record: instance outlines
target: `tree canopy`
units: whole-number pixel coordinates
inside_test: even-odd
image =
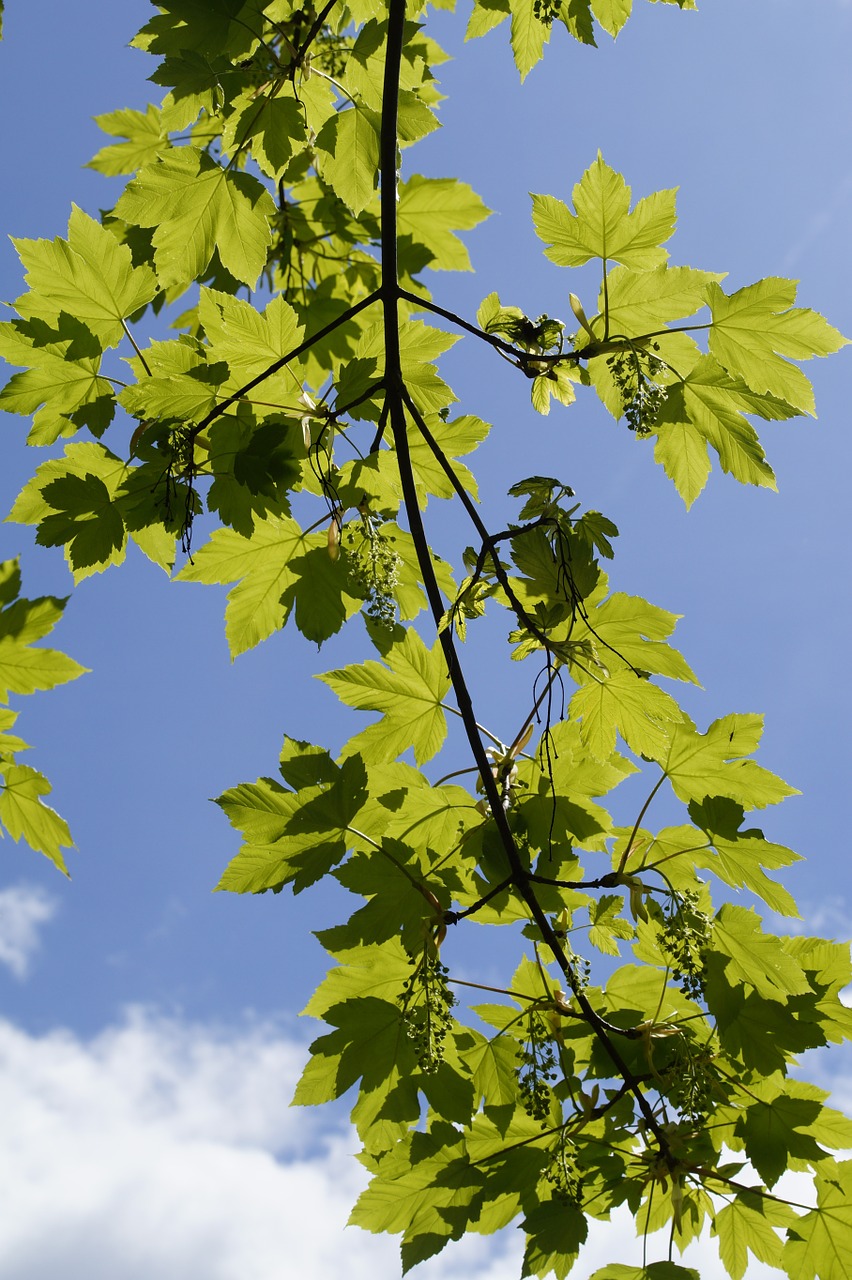
[[[796,792],[755,760],[763,719],[740,712],[697,726],[676,695],[699,678],[671,642],[677,616],[608,582],[618,528],[574,493],[567,475],[525,475],[521,456],[508,521],[495,522],[470,457],[492,430],[511,447],[506,423],[487,424],[449,388],[439,359],[458,341],[482,344],[517,372],[517,396],[541,415],[570,413],[592,396],[651,453],[688,507],[698,500],[714,464],[737,483],[773,489],[775,478],[756,425],[815,414],[803,361],[836,352],[847,340],[821,315],[797,303],[797,282],[774,276],[742,284],[668,259],[676,224],[676,191],[635,192],[590,141],[589,163],[571,187],[531,195],[532,236],[564,276],[571,321],[531,314],[484,286],[475,317],[443,305],[437,272],[470,270],[464,240],[491,212],[465,181],[418,175],[409,149],[439,126],[438,47],[429,14],[448,0],[332,0],[319,10],[290,0],[162,0],[134,42],[151,55],[162,103],[100,116],[107,142],[90,166],[127,182],[113,207],[97,218],[73,206],[64,238],[15,241],[27,286],[0,327],[0,354],[13,368],[0,408],[30,420],[28,443],[46,452],[10,512],[44,546],[61,547],[75,582],[123,563],[130,543],[179,581],[230,586],[224,628],[234,658],[286,627],[318,646],[347,628],[367,637],[373,656],[320,674],[353,717],[343,751],[285,736],[274,775],[231,786],[217,801],[240,839],[217,887],[232,894],[301,893],[329,876],[356,899],[354,912],[318,935],[334,964],[304,1012],[324,1022],[294,1100],[311,1106],[349,1095],[370,1183],[352,1211],[358,1227],[401,1235],[404,1271],[463,1236],[520,1224],[525,1232],[524,1276],[570,1275],[592,1220],[626,1205],[641,1235],[669,1232],[659,1257],[597,1271],[595,1280],[676,1280],[696,1275],[677,1253],[709,1229],[732,1280],[741,1280],[751,1255],[797,1279],[846,1280],[852,1253],[852,1165],[833,1154],[852,1145],[852,1123],[826,1104],[826,1093],[791,1073],[800,1054],[852,1036],[852,1015],[839,997],[852,978],[848,945],[767,931],[757,909],[795,918],[797,904],[776,875],[798,855],[766,837],[753,816]],[[518,73],[626,26],[632,0],[475,0],[467,38],[508,35]],[[71,658],[37,645],[60,619],[64,600],[23,598],[16,564],[0,569],[0,674],[4,696],[51,688],[83,671]],[[19,761],[13,710],[2,708],[0,823],[64,870],[69,827],[46,803],[47,779]],[[470,674],[482,633],[497,629],[506,645],[505,679],[527,689],[529,711],[508,728],[497,703],[475,705]],[[503,979],[496,985],[476,970],[476,930],[502,928]],[[631,776],[645,787],[631,823],[618,823],[600,802]],[[434,549],[447,500],[467,529],[448,560]],[[600,285],[581,298],[571,272],[592,263]],[[655,799],[667,796],[678,821],[652,826]],[[790,1171],[811,1185],[810,1197],[788,1195],[781,1179]],[[161,337],[140,336],[160,316]]]

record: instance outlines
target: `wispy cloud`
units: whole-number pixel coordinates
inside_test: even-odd
[[[32,957],[39,948],[41,927],[54,917],[57,907],[56,900],[39,886],[23,883],[0,891],[0,962],[8,967],[17,978],[24,979],[27,975]]]
[[[848,907],[842,895],[820,901],[804,899],[799,903],[801,919],[781,916],[774,913],[767,913],[767,928],[776,934],[811,935],[846,941],[852,932]]]
[[[848,172],[837,184],[833,192],[822,207],[815,212],[803,225],[796,240],[788,247],[783,260],[783,270],[788,271],[793,270],[797,264],[815,244],[826,238],[840,220],[845,224],[849,220],[846,209],[852,190],[852,172]],[[852,0],[839,0],[840,8],[852,9]]]
[[[139,1010],[88,1042],[62,1030],[38,1038],[0,1021],[0,1108],[4,1117],[4,1139],[0,1147],[0,1275],[22,1280],[91,1280],[92,1275],[124,1280],[280,1280],[291,1275],[303,1280],[372,1280],[399,1276],[397,1241],[345,1228],[348,1212],[366,1177],[351,1155],[356,1146],[343,1114],[288,1107],[305,1052],[304,1046],[274,1027],[249,1027],[227,1034]],[[471,1237],[417,1270],[418,1280],[515,1280],[521,1271],[522,1233],[509,1229],[494,1241]],[[642,1256],[631,1218],[622,1212],[609,1223],[594,1223],[576,1275],[586,1277],[609,1261],[636,1263]],[[722,1280],[715,1248],[704,1242],[684,1257],[707,1280]],[[754,1262],[748,1280],[768,1280],[778,1274]]]

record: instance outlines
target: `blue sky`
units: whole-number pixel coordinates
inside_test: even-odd
[[[342,918],[333,893],[242,899],[209,893],[236,843],[209,796],[274,769],[282,733],[337,744],[352,730],[313,673],[351,660],[346,639],[315,650],[289,630],[231,665],[221,625],[224,591],[173,584],[140,557],[75,590],[55,643],[92,670],[79,682],[22,703],[21,729],[76,837],[69,884],[27,849],[4,842],[0,884],[0,1096],[15,1119],[0,1167],[8,1220],[0,1228],[0,1279],[93,1276],[275,1280],[293,1270],[311,1280],[338,1270],[344,1250],[348,1275],[394,1274],[394,1243],[340,1231],[358,1179],[343,1115],[309,1116],[286,1108],[310,1030],[294,1017],[324,970],[324,955],[308,932]],[[476,274],[434,280],[441,301],[469,316],[492,288],[507,302],[567,318],[569,288],[593,300],[592,278],[563,273],[543,259],[529,216],[531,190],[565,198],[599,148],[640,194],[679,185],[680,230],[670,244],[672,261],[729,273],[732,289],[773,273],[801,278],[800,300],[852,334],[848,244],[852,199],[848,66],[852,5],[834,0],[806,7],[794,0],[715,0],[696,14],[643,3],[617,43],[588,51],[559,38],[521,90],[511,68],[504,30],[461,49],[458,19],[440,14],[435,34],[459,56],[442,70],[444,129],[407,154],[409,171],[464,177],[496,212],[469,240]],[[804,792],[764,820],[767,832],[809,858],[786,880],[803,907],[807,929],[845,936],[852,884],[846,847],[850,704],[848,352],[811,367],[820,419],[768,425],[764,437],[780,493],[743,489],[717,471],[689,514],[642,444],[586,400],[541,420],[526,405],[526,389],[484,353],[460,342],[444,366],[463,405],[496,424],[482,455],[481,486],[495,514],[506,510],[505,487],[521,474],[557,474],[622,529],[613,575],[617,585],[685,616],[676,638],[705,686],[688,704],[701,723],[733,710],[767,713],[763,760]],[[124,47],[151,9],[140,1],[8,2],[0,61],[0,107],[6,127],[0,228],[25,238],[63,234],[72,199],[93,214],[113,201],[116,188],[83,166],[102,142],[91,116],[148,100],[148,59]],[[22,555],[25,594],[70,594],[72,582],[59,555],[33,546],[28,528],[0,525],[0,555]],[[492,1251],[477,1241],[440,1263],[442,1276],[497,1280],[517,1274],[518,1243],[511,1234]],[[491,650],[476,666],[476,687],[498,729],[512,724],[530,696],[525,682],[507,688]],[[33,467],[20,419],[5,416],[0,497],[5,511]],[[19,263],[5,240],[0,245],[0,300],[21,293]],[[852,1064],[841,1056],[816,1068],[851,1093]],[[463,959],[499,973],[496,951]],[[631,1230],[619,1231],[619,1257],[633,1261]],[[593,1246],[600,1264],[613,1238],[598,1236]]]

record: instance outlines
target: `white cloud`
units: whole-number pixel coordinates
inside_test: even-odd
[[[5,964],[18,979],[25,979],[31,959],[40,944],[39,929],[56,914],[57,904],[55,899],[38,886],[23,883],[0,891],[0,963]]]
[[[87,1280],[103,1276],[115,1280],[303,1280],[394,1278],[399,1275],[397,1240],[345,1228],[346,1216],[366,1177],[351,1155],[356,1146],[342,1113],[288,1107],[306,1050],[293,1037],[266,1025],[227,1033],[138,1010],[87,1042],[64,1030],[38,1038],[0,1021],[0,1106],[5,1134],[0,1149],[0,1280]],[[522,1233],[510,1229],[494,1241],[473,1236],[420,1268],[416,1280],[513,1280],[520,1275]],[[630,1216],[620,1215],[610,1224],[595,1224],[576,1273],[584,1278],[609,1261],[638,1262],[642,1254]],[[701,1269],[702,1280],[722,1280],[714,1248],[702,1245],[684,1260]],[[778,1275],[754,1263],[748,1280]],[[665,1256],[663,1244],[648,1257]]]
[[[90,1280],[94,1276],[124,1280],[258,1280],[325,1280],[337,1274],[356,1280],[398,1274],[397,1242],[343,1227],[366,1176],[350,1155],[356,1146],[338,1112],[330,1130],[323,1113],[288,1107],[304,1056],[304,1046],[265,1026],[228,1035],[136,1010],[121,1024],[86,1042],[63,1030],[38,1038],[0,1021],[0,1110],[5,1134],[0,1149],[0,1277],[18,1280]],[[466,1274],[484,1280],[519,1274],[519,1264],[493,1266],[488,1244],[473,1240],[441,1274],[455,1280]]]

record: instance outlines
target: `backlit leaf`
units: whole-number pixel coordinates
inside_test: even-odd
[[[251,175],[224,169],[205,153],[186,146],[172,151],[152,165],[146,166],[127,187],[114,212],[137,226],[152,228],[158,275],[164,286],[187,285],[204,274],[216,250],[224,266],[237,278],[253,288],[264,265],[271,240],[270,222],[276,210],[268,191]]]

